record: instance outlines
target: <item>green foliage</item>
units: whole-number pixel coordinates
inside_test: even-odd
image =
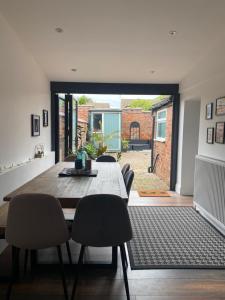
[[[122,156],[122,153],[120,152],[119,151],[116,155],[117,159],[116,157],[117,162],[119,162]]]
[[[122,149],[123,151],[127,151],[129,147],[129,141],[125,139],[122,139],[121,144],[122,142]]]
[[[129,106],[129,107],[134,108],[141,108],[145,111],[149,111],[151,108],[153,104],[153,101],[152,100],[144,99],[136,99],[134,100],[133,100]]]
[[[80,96],[77,100],[78,100],[78,104],[81,105],[85,105],[93,102],[92,99],[84,95]]]
[[[87,152],[88,156],[92,158],[93,159],[95,159],[97,155],[97,150],[93,143],[89,143],[91,142],[87,143],[84,147],[84,150]]]

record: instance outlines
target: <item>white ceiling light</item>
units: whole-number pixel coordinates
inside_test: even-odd
[[[177,32],[176,30],[170,30],[169,33],[169,35],[174,36],[178,33]]]
[[[60,27],[56,27],[58,28],[55,28],[55,31],[58,33],[62,33],[63,31],[64,30]]]

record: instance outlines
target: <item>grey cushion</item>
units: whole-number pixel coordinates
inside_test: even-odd
[[[65,242],[69,239],[69,233],[64,218],[61,206],[58,200],[52,196],[44,194],[22,194],[15,197],[10,201],[9,208],[6,232],[6,239],[9,244],[22,249],[38,249],[51,247],[59,245]]]
[[[114,195],[100,194],[102,195],[93,195],[87,196],[81,199],[77,208],[72,229],[72,239],[77,242],[81,243],[82,245],[99,247],[116,246],[128,241],[132,238],[132,231],[128,213],[126,204],[121,197]]]

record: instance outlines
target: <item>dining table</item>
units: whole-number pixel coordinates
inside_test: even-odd
[[[59,174],[66,169],[74,169],[74,162],[59,162],[47,170],[4,197],[3,200],[8,202],[17,195],[25,193],[42,193],[49,194],[55,197],[60,201],[65,217],[68,221],[72,221],[75,213],[75,209],[81,199],[85,196],[95,194],[112,194],[120,196],[127,204],[128,198],[124,181],[119,163],[115,162],[98,162],[92,161],[92,169],[97,176],[87,176],[89,175],[82,176],[82,173],[78,176],[60,176]],[[117,247],[112,247],[112,262],[109,264],[102,263],[97,265],[105,266],[109,266],[116,270],[117,266]]]
[[[119,196],[127,202],[128,197],[120,166],[118,162],[98,162],[92,161],[92,170],[97,170],[97,177],[87,176],[59,176],[59,174],[63,169],[74,168],[74,162],[60,162],[50,168],[4,197],[3,201],[10,201],[14,196],[25,193],[42,193],[49,194],[55,197],[60,201],[62,208],[76,208],[79,200],[85,196],[95,194],[113,194]]]

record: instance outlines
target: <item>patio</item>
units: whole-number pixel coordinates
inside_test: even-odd
[[[135,174],[134,181],[132,186],[132,190],[161,190],[165,191],[169,190],[169,188],[166,183],[153,173],[148,173],[148,167],[150,166],[151,160],[151,150],[145,150],[141,151],[134,151],[122,152],[122,156],[120,161],[119,162],[122,167],[125,163],[129,163],[131,165],[131,169],[133,169]]]

